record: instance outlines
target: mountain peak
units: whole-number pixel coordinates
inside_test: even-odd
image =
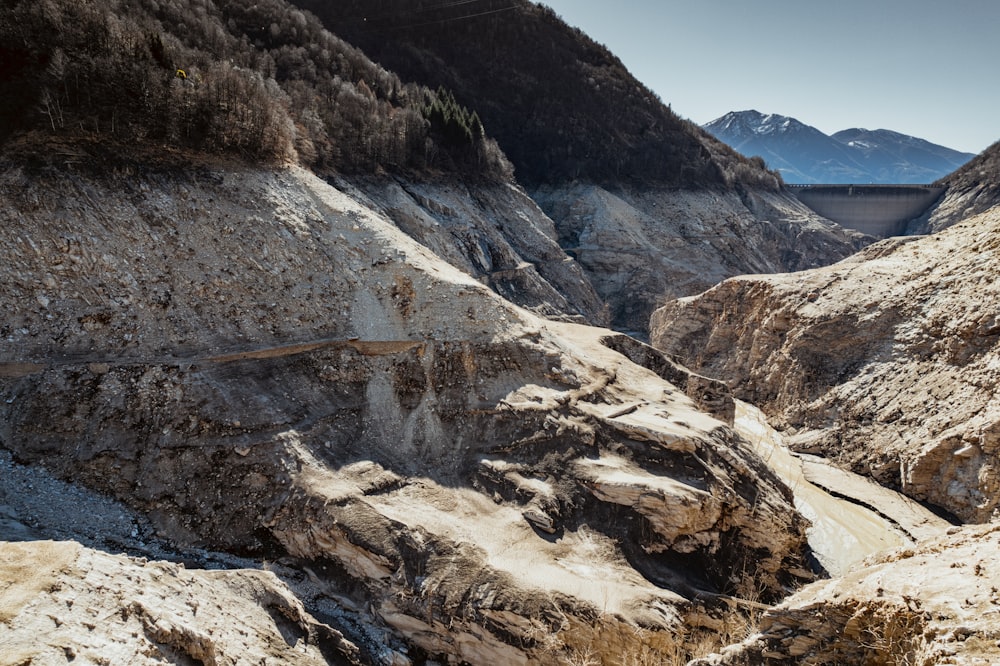
[[[707,130],[718,138],[720,133],[748,137],[793,132],[813,130],[796,119],[778,114],[766,114],[752,109],[743,111],[731,112],[703,126]]]
[[[777,114],[763,114],[755,110],[728,113],[702,127],[713,136],[746,155],[760,155],[772,168],[778,168],[787,183],[929,183],[941,178],[959,168],[974,156],[891,130],[852,128],[829,135],[794,118]]]

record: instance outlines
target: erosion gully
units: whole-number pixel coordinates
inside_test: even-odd
[[[737,431],[752,444],[771,469],[792,489],[796,508],[813,523],[807,534],[809,543],[818,562],[832,577],[842,576],[851,567],[873,553],[890,548],[908,545],[946,531],[952,525],[922,506],[899,493],[881,486],[863,477],[838,469],[818,458],[793,454],[783,443],[780,433],[771,428],[760,410],[746,403],[737,402],[735,425]]]

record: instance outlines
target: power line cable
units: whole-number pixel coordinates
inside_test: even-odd
[[[387,26],[378,30],[395,30],[426,26],[430,25],[441,24],[470,19],[478,17],[506,12],[518,9],[517,5],[509,7],[472,14],[430,21],[399,26]]]
[[[340,21],[378,21],[386,19],[397,18],[434,11],[487,1],[485,0],[447,0],[438,4],[405,10],[395,11],[376,15],[368,14],[338,17]]]

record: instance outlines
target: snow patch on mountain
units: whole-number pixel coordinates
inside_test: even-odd
[[[794,118],[777,114],[764,114],[754,109],[729,113],[703,126],[713,136],[746,155],[760,155],[772,167],[781,172],[787,183],[930,183],[946,176],[965,164],[974,155],[950,149],[919,138],[884,129],[873,130],[852,128],[829,135]]]

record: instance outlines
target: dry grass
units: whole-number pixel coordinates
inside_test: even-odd
[[[593,634],[592,642],[587,645],[568,645],[560,638],[552,635],[543,648],[549,662],[563,666],[677,666],[686,664],[691,660],[720,652],[722,648],[741,642],[757,632],[762,615],[768,607],[758,601],[759,595],[751,594],[752,599],[730,598],[728,608],[717,618],[719,623],[716,627],[684,630],[675,634],[633,626],[629,640],[614,643],[620,647],[610,648],[598,631]]]
[[[850,631],[857,636],[858,643],[865,651],[863,664],[874,666],[930,666],[936,661],[929,653],[929,646],[924,636],[924,629],[927,619],[921,612],[898,608],[880,608],[872,610],[864,609],[850,621],[849,625],[856,623],[857,633]],[[850,626],[844,630],[846,635],[853,627]]]

